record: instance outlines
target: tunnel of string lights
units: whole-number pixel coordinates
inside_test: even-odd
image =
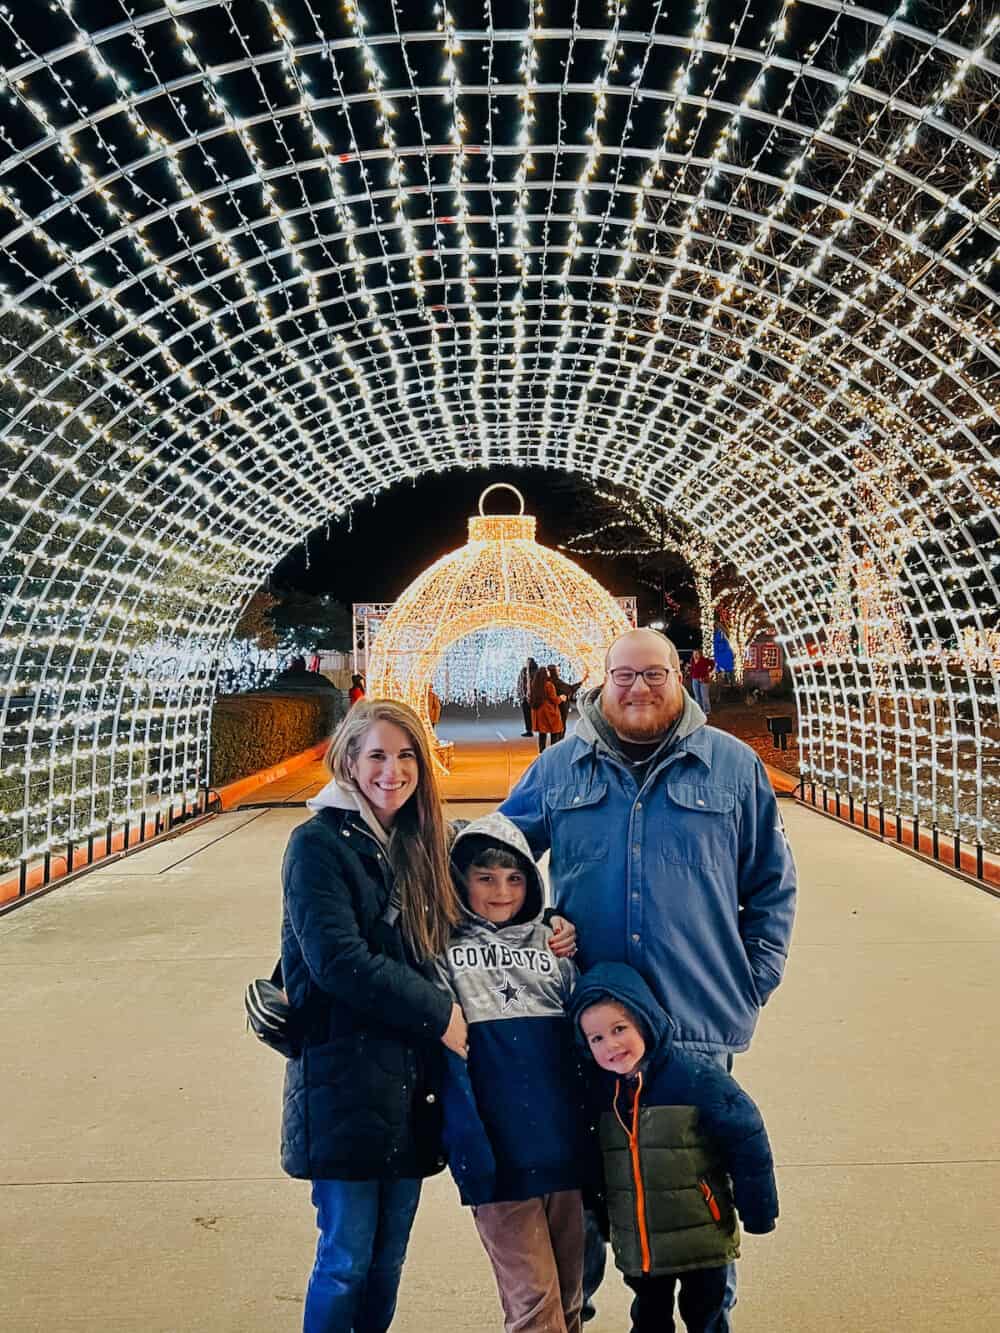
[[[997,332],[999,18],[993,5],[799,0],[412,3],[299,0],[16,0],[0,8],[0,426],[2,554],[0,851],[5,865],[192,796],[206,780],[215,672],[241,607],[280,557],[318,526],[393,483],[447,469],[514,464],[562,470],[625,488],[686,525],[747,579],[783,642],[796,691],[806,779],[906,813],[986,846],[998,846],[998,347]]]

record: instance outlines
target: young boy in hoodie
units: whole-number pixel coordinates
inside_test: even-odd
[[[581,1192],[588,1155],[583,1093],[573,1032],[565,1010],[577,972],[573,963],[550,953],[551,929],[543,921],[543,883],[522,834],[504,817],[496,813],[472,823],[456,836],[451,859],[466,912],[441,962],[444,979],[463,1010],[469,1027],[468,1064],[449,1055],[443,1097],[445,1143],[462,1202],[472,1206],[476,1226],[494,1270],[509,1333],[579,1333],[582,1301],[583,1224]]]
[[[599,1135],[604,1165],[605,1196],[616,1263],[635,1294],[631,1310],[633,1333],[672,1333],[675,1289],[688,1333],[709,1333],[725,1310],[726,1265],[740,1255],[736,1210],[749,1233],[773,1231],[779,1210],[771,1151],[761,1115],[754,1102],[721,1067],[673,1046],[675,1026],[639,973],[624,963],[597,964],[584,975],[574,990],[570,1008],[580,1039],[601,1072],[595,1077],[601,1109]]]

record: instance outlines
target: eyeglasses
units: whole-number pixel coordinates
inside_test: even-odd
[[[673,672],[674,668],[666,668],[657,666],[638,671],[629,667],[616,668],[609,671],[608,675],[614,684],[620,688],[627,688],[632,686],[638,676],[642,677],[647,685],[652,688],[662,686]]]

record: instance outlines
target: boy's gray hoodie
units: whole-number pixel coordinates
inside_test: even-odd
[[[469,909],[463,874],[456,872],[456,881],[466,911],[441,961],[442,978],[461,1006],[469,1026],[469,1062],[449,1056],[444,1094],[445,1138],[451,1168],[465,1204],[525,1199],[582,1185],[586,1161],[582,1083],[566,1006],[577,974],[570,960],[556,958],[547,947],[552,930],[543,923],[544,893],[542,881],[522,833],[503,815],[493,814],[468,824],[458,835],[452,849],[453,866],[470,839],[505,847],[523,857],[528,883],[525,907],[511,923],[495,926]]]
[[[444,974],[470,1025],[506,1016],[562,1017],[578,973],[570,959],[557,959],[547,947],[552,931],[543,921],[545,892],[542,878],[523,835],[510,820],[497,812],[468,823],[457,835],[451,850],[453,868],[471,841],[508,848],[523,857],[528,878],[525,906],[512,922],[495,926],[469,908],[463,873],[456,871],[455,876],[464,913],[442,962]],[[511,990],[506,998],[495,988],[501,975]]]

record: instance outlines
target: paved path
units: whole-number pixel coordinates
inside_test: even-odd
[[[537,755],[537,741],[520,736],[521,718],[512,708],[496,707],[478,715],[468,710],[447,710],[436,730],[440,740],[454,742],[453,762],[450,773],[439,778],[443,798],[462,804],[479,801],[499,803]],[[290,804],[301,803],[321,788],[329,776],[319,760],[257,790],[246,798],[247,805]]]
[[[0,1071],[0,1330],[15,1333],[292,1333],[300,1326],[302,1293],[314,1239],[307,1185],[284,1178],[277,1165],[281,1061],[242,1032],[243,984],[273,963],[279,919],[278,867],[286,836],[306,812],[287,808],[236,812],[55,892],[0,921]],[[1000,902],[952,878],[787,802],[783,806],[802,875],[801,907],[787,980],[767,1010],[752,1054],[738,1059],[737,1073],[765,1110],[777,1156],[783,1216],[775,1235],[745,1241],[737,1333],[969,1333],[1000,1328],[1000,1156],[997,1108],[1000,1104]],[[394,1333],[500,1332],[491,1274],[447,1176],[428,1183],[413,1238]],[[613,1276],[601,1293],[593,1333],[619,1333],[627,1327],[624,1289]],[[466,816],[490,807],[464,803],[454,811]]]

